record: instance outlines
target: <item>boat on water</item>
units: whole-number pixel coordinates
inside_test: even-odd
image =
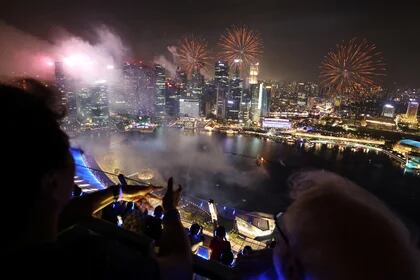
[[[150,134],[155,132],[156,128],[155,126],[133,126],[125,129],[126,132],[137,132],[146,134]]]
[[[236,130],[228,129],[227,131],[226,129],[226,134],[230,135],[237,134],[238,134],[238,131]]]

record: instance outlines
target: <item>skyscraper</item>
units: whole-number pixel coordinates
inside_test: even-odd
[[[155,92],[154,71],[149,67],[145,65],[136,63],[125,63],[122,68],[123,76],[123,91],[118,91],[112,95],[113,99],[111,101],[114,107],[116,107],[117,111],[121,111],[136,116],[151,116],[154,112],[154,98]]]
[[[221,119],[224,119],[226,116],[226,102],[227,94],[229,86],[229,68],[227,63],[222,61],[217,61],[215,64],[215,77],[214,82],[215,80],[216,98],[216,103],[217,109],[216,116]]]
[[[416,101],[410,100],[408,103],[406,115],[407,120],[410,122],[417,122],[417,114],[419,106],[419,103]]]
[[[168,81],[166,84],[166,100],[165,104],[166,108],[166,112],[167,116],[175,118],[176,117],[178,117],[179,113],[179,102],[181,94],[180,93],[180,89],[174,81]]]
[[[184,71],[179,67],[177,67],[176,72],[175,82],[180,94],[182,98],[185,98],[186,96],[187,90],[188,78],[186,72]]]
[[[77,119],[80,124],[83,128],[105,128],[109,126],[109,110],[108,87],[106,81],[100,80],[91,85],[86,86],[81,88],[78,92],[77,105]]]
[[[55,63],[55,83],[57,88],[61,94],[61,104],[66,109],[67,113],[66,117],[62,121],[62,126],[64,130],[69,131],[74,131],[78,128],[77,121],[77,112],[76,95],[74,90],[74,84],[68,79],[66,79],[65,71],[63,62],[57,61]]]
[[[249,85],[256,84],[258,83],[259,65],[259,63],[255,63],[250,65],[249,81]]]
[[[252,120],[254,122],[259,122],[261,117],[267,114],[268,110],[267,90],[264,83],[260,82],[252,88],[251,94],[252,94],[251,108]]]
[[[101,128],[105,128],[109,126],[109,107],[108,90],[109,88],[106,81],[98,81],[90,88],[91,108],[91,116],[92,122],[94,127]]]
[[[243,92],[243,82],[239,75],[234,75],[231,81],[230,80],[229,90],[227,95],[226,108],[226,117],[228,120],[237,121],[239,120],[241,104],[241,100]]]
[[[156,88],[155,109],[155,115],[158,120],[161,121],[165,118],[166,113],[165,112],[165,107],[166,101],[165,103],[166,77],[165,70],[161,65],[157,64],[155,64],[155,84]]]

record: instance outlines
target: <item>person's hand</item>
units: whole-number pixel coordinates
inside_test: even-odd
[[[122,196],[122,200],[130,202],[132,201],[136,201],[144,197],[155,188],[152,186],[147,186],[127,185],[122,185],[121,188]]]
[[[164,209],[164,211],[168,211],[174,209],[177,207],[180,200],[181,190],[182,192],[182,186],[178,184],[178,188],[175,192],[173,189],[173,179],[171,176],[168,181],[167,190],[162,200],[162,205]]]

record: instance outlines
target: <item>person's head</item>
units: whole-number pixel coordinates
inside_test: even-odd
[[[285,279],[302,279],[306,277],[325,280],[334,279],[419,279],[418,255],[410,241],[409,233],[403,225],[387,207],[374,196],[348,180],[332,173],[321,171],[311,171],[296,178],[293,192],[295,200],[277,222],[278,227],[280,232],[277,245],[274,249],[273,260],[277,273],[282,274]]]
[[[162,206],[158,205],[160,206],[155,207],[154,212],[154,217],[159,218],[161,218],[163,214],[163,210]]]
[[[234,256],[231,250],[226,250],[221,254],[220,258],[220,262],[228,266],[231,266],[234,259]]]
[[[63,116],[62,111],[56,110],[54,97],[59,97],[56,93],[40,83],[30,80],[26,80],[20,84],[24,89],[8,85],[0,84],[0,117],[2,134],[0,138],[4,162],[2,172],[2,194],[5,199],[1,204],[5,213],[10,211],[7,201],[19,201],[23,206],[10,216],[8,227],[12,232],[12,238],[21,238],[24,233],[30,231],[33,226],[40,227],[53,217],[57,217],[66,203],[71,197],[73,189],[74,166],[67,135],[60,129],[59,120]],[[43,220],[37,222],[36,217],[45,215]]]
[[[251,254],[252,252],[253,251],[251,246],[247,245],[243,248],[242,253],[242,254],[246,256]]]
[[[201,228],[199,224],[195,223],[193,224],[192,224],[189,231],[191,235],[198,235],[200,231]]]
[[[224,237],[225,239],[226,233],[225,228],[222,226],[218,226],[215,230],[215,236],[223,239]]]

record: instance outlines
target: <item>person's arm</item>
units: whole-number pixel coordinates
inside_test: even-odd
[[[127,185],[123,186],[116,185],[106,188],[108,189],[101,190],[72,199],[64,209],[61,215],[60,220],[61,229],[81,221],[81,220],[92,217],[93,214],[101,210],[115,201],[115,200],[120,198],[119,195],[121,191],[121,199],[125,201],[132,201],[140,197],[144,196],[154,188],[150,186],[137,186]]]
[[[176,191],[173,191],[173,180],[171,177],[168,181],[168,186],[167,191],[162,201],[165,214],[163,221],[163,229],[160,241],[160,247],[158,259],[160,267],[162,279],[192,279],[192,263],[191,246],[180,219],[179,211],[175,208],[178,206],[182,189],[180,185]]]

